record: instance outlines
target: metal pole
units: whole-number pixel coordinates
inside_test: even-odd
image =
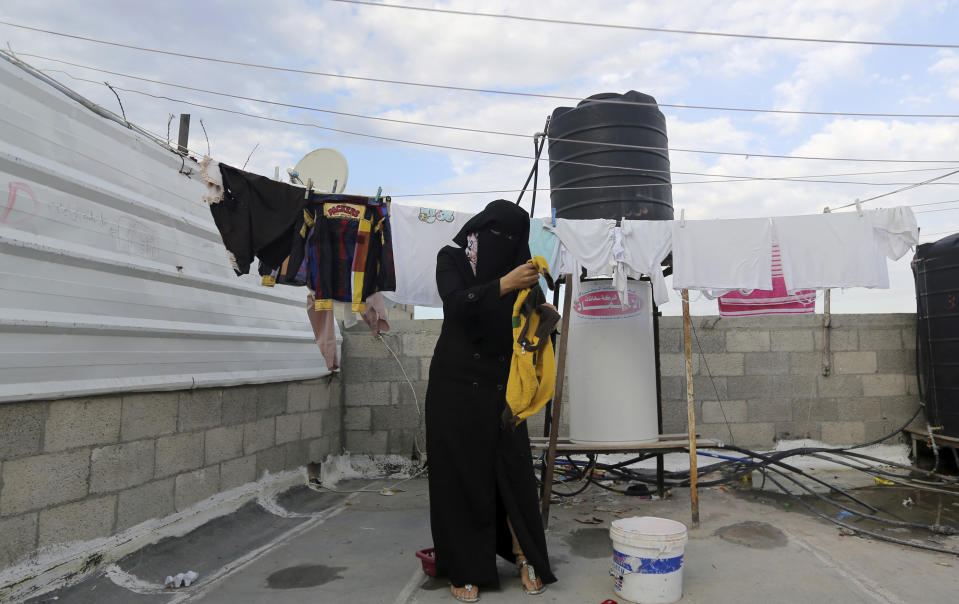
[[[660,336],[659,327],[659,317],[661,313],[654,302],[652,310],[653,314],[653,339],[656,382],[657,418],[658,435],[663,435],[663,421],[661,387],[661,365],[659,345]],[[665,495],[664,474],[664,454],[658,453],[656,457],[656,485],[658,494],[662,499]]]
[[[181,114],[180,118],[178,136],[178,153],[186,155],[188,152],[188,145],[190,125],[190,114]]]
[[[690,493],[692,524],[694,528],[699,526],[700,522],[699,516],[697,456],[696,439],[695,408],[693,384],[693,373],[691,357],[691,323],[689,305],[689,294],[687,289],[682,289],[684,339],[687,407],[689,442],[690,472]]]
[[[541,504],[541,512],[544,528],[548,528],[551,493],[560,420],[569,336],[569,329],[572,301],[572,275],[567,275],[565,279],[565,289],[560,338],[561,346],[558,359],[556,385],[552,406],[552,416],[545,468],[543,474],[543,494]]]
[[[822,375],[828,377],[831,372],[831,316],[830,305],[831,299],[830,290],[826,289],[824,295],[823,339]]]

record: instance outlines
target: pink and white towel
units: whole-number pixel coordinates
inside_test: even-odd
[[[719,308],[720,316],[726,317],[737,316],[750,316],[772,314],[800,314],[813,313],[815,309],[816,290],[801,290],[791,294],[787,292],[783,274],[779,246],[773,243],[771,268],[772,272],[772,290],[741,290],[728,293],[719,298]]]

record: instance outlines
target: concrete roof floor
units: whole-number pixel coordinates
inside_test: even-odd
[[[427,481],[419,478],[401,484],[402,492],[387,497],[374,492],[396,480],[352,480],[339,483],[337,492],[320,492],[303,485],[287,491],[266,507],[253,502],[182,537],[167,539],[124,558],[107,573],[100,572],[76,585],[35,598],[32,602],[125,603],[299,603],[428,604],[452,602],[446,581],[425,577],[414,552],[430,546]],[[685,604],[760,603],[954,603],[959,593],[959,557],[842,534],[836,526],[762,493],[709,488],[700,490],[701,526],[689,530],[683,577]],[[610,522],[620,516],[643,515],[664,517],[690,524],[688,489],[678,489],[666,500],[645,500],[613,494],[592,486],[574,501],[552,505],[548,544],[558,582],[540,596],[525,596],[513,569],[501,560],[502,589],[481,592],[482,603],[550,603],[599,604],[609,599],[625,604],[614,591],[608,571],[611,559]],[[194,569],[201,577],[192,587],[168,591],[159,587],[165,576]],[[949,537],[946,545],[959,548],[959,537]],[[584,524],[585,517],[597,517],[600,524]]]

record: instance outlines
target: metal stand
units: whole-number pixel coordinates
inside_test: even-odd
[[[693,393],[690,334],[690,322],[687,290],[683,292],[685,354],[686,358],[688,434],[660,434],[658,441],[633,445],[594,445],[590,446],[573,443],[567,439],[559,439],[561,408],[565,377],[570,319],[572,308],[572,275],[565,275],[563,279],[566,286],[562,311],[562,325],[560,333],[557,369],[556,390],[550,407],[549,436],[530,438],[532,449],[546,450],[546,462],[543,471],[543,487],[541,493],[541,511],[544,527],[548,528],[555,460],[558,451],[568,454],[603,453],[655,452],[657,456],[657,485],[660,495],[664,495],[663,453],[688,449],[690,457],[690,495],[693,526],[699,526],[698,483],[698,472],[696,462],[697,438],[695,430],[695,407]],[[658,332],[658,309],[654,308],[654,337],[656,366],[659,432],[662,433],[662,419],[659,371]],[[714,440],[700,440],[699,445],[709,447],[719,446],[719,442]]]

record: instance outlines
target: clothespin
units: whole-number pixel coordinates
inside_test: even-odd
[[[312,190],[313,184],[312,178],[308,179],[307,185],[304,197],[305,199],[309,199],[310,194]]]
[[[280,180],[279,171],[279,166],[275,166],[274,176],[274,180],[278,181]]]
[[[831,210],[829,206],[825,206],[827,207],[824,207],[823,213],[831,213]]]
[[[680,227],[683,228],[686,226],[685,215],[685,210],[681,208],[680,223]]]
[[[555,207],[551,209],[552,225],[554,229],[556,226],[557,214],[557,210]]]
[[[378,187],[374,202],[375,204],[379,204],[379,203],[381,196],[382,191],[382,187]]]
[[[337,179],[334,179],[332,188],[330,192],[330,193],[335,194],[337,189],[338,181]]]
[[[856,199],[855,204],[855,206],[859,216],[861,217],[864,215],[861,206],[859,199]]]

